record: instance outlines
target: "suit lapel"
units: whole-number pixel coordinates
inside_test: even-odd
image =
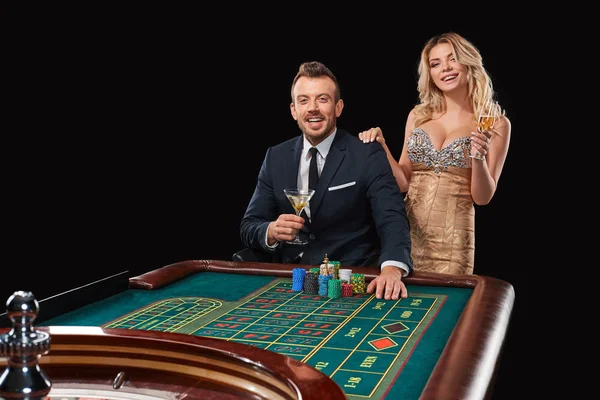
[[[286,157],[284,169],[284,188],[296,188],[298,185],[298,178],[300,159],[302,151],[303,136],[301,134],[295,142],[291,148],[290,151],[289,157]]]
[[[346,134],[339,129],[332,144],[318,182],[316,192],[311,201],[311,212],[312,220],[315,220],[324,196],[331,181],[337,172],[345,156],[346,146]]]

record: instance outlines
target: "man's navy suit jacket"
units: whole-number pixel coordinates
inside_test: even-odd
[[[295,214],[294,210],[284,193],[283,188],[296,188],[303,140],[301,135],[268,149],[260,170],[256,187],[240,225],[241,240],[248,248],[272,253],[276,262],[299,262],[306,265],[320,265],[326,254],[330,260],[340,261],[342,266],[367,266],[380,265],[383,261],[392,260],[404,262],[412,271],[410,231],[402,194],[394,177],[383,147],[377,142],[366,144],[344,130],[338,129],[319,179],[316,191],[310,202],[311,221],[304,213],[305,225],[300,235],[310,242],[305,246],[291,245],[281,241],[274,251],[265,246],[267,225],[281,214]]]

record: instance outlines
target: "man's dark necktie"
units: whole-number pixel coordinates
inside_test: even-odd
[[[312,147],[308,150],[311,154],[311,158],[309,168],[309,189],[315,190],[317,186],[318,179],[319,179],[317,163],[317,157],[318,151],[316,147]]]

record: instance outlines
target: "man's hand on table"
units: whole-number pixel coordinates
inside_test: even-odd
[[[383,298],[386,300],[397,300],[400,298],[407,298],[408,294],[407,288],[402,280],[402,276],[404,272],[402,269],[394,266],[385,266],[381,271],[380,275],[370,282],[367,288],[367,293],[373,293],[375,290],[375,295],[377,299]]]

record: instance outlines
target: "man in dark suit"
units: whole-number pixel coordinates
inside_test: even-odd
[[[344,106],[336,76],[320,62],[308,62],[301,65],[292,85],[291,114],[304,134],[268,149],[259,174],[257,185],[240,225],[241,239],[245,246],[256,251],[271,253],[273,261],[319,266],[326,254],[330,260],[339,260],[342,268],[352,266],[372,266],[381,268],[380,275],[367,286],[367,293],[376,292],[376,298],[395,299],[408,297],[402,278],[412,271],[410,232],[402,195],[397,184],[382,146],[375,142],[366,145],[356,137],[336,127],[337,118],[341,115]],[[301,216],[297,216],[283,190],[287,188],[307,188],[318,177],[315,193]],[[298,234],[309,243],[303,246],[286,243]]]

